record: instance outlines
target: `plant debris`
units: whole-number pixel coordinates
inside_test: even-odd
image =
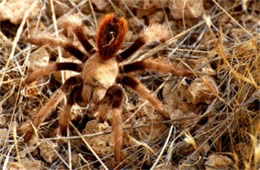
[[[0,4],[0,146],[0,169],[107,169],[114,168],[113,133],[113,128],[110,109],[107,118],[104,122],[98,121],[98,112],[90,107],[73,106],[72,124],[80,130],[81,137],[70,127],[68,136],[59,136],[58,123],[58,118],[64,106],[65,100],[58,105],[36,131],[37,135],[28,143],[23,143],[23,135],[31,124],[39,109],[43,106],[66,79],[76,73],[67,71],[43,77],[29,86],[25,85],[24,81],[28,74],[50,63],[57,61],[76,62],[77,60],[59,48],[51,46],[38,47],[28,43],[28,38],[44,34],[61,38],[65,36],[76,44],[80,43],[69,30],[61,30],[60,26],[69,15],[76,14],[80,16],[86,26],[86,33],[91,43],[95,46],[96,36],[99,21],[106,13],[114,13],[127,19],[129,25],[129,29],[123,49],[131,44],[146,27],[152,24],[163,24],[171,33],[165,41],[148,44],[131,57],[126,63],[150,58],[170,64],[177,69],[187,69],[195,75],[190,77],[175,76],[170,73],[159,74],[148,70],[141,73],[138,79],[147,86],[159,100],[163,102],[171,117],[171,121],[164,121],[152,105],[127,89],[123,89],[125,98],[122,109],[122,117],[124,130],[123,135],[122,161],[119,166],[123,169],[203,169],[207,170],[220,169],[244,169],[248,170],[260,168],[260,66],[260,34],[259,27],[260,1],[250,0],[219,1],[213,0],[208,1],[198,0],[125,0],[113,1],[101,0],[65,1],[2,0]],[[90,148],[85,145],[87,141]]]
[[[11,23],[16,24],[20,24],[24,17],[26,12],[27,12],[31,5],[33,4],[34,0],[5,0],[1,2],[0,7],[0,21],[4,21],[9,20]],[[30,12],[28,18],[32,19],[33,18],[37,16],[38,16],[40,9],[40,5],[38,5],[31,11]]]

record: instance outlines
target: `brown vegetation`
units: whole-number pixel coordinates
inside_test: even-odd
[[[126,60],[123,64],[136,63],[138,66],[132,76],[137,76],[141,83],[145,84],[164,105],[172,120],[165,121],[157,112],[153,105],[133,93],[128,89],[123,90],[124,101],[122,106],[123,134],[123,140],[121,168],[136,169],[234,169],[258,169],[260,161],[260,120],[260,106],[259,102],[260,94],[260,69],[259,65],[260,43],[259,20],[260,10],[260,2],[253,0],[244,1],[238,0],[228,1],[176,0],[121,0],[115,1],[97,0],[69,1],[65,0],[53,1],[3,0],[0,5],[0,168],[17,169],[111,169],[114,165],[114,146],[112,124],[112,115],[109,111],[106,119],[103,123],[96,120],[97,114],[96,110],[88,107],[73,106],[69,133],[64,137],[59,136],[57,116],[62,112],[66,101],[60,103],[36,131],[38,135],[27,144],[23,140],[23,136],[40,108],[53,96],[55,92],[68,77],[76,74],[68,72],[44,77],[27,86],[24,82],[27,76],[36,70],[56,61],[61,62],[65,60],[70,62],[77,63],[70,53],[53,45],[40,47],[32,45],[27,41],[32,37],[47,35],[58,38],[59,43],[64,43],[61,32],[65,31],[67,36],[80,51],[84,51],[79,42],[69,30],[62,30],[65,19],[73,14],[78,14],[86,26],[85,32],[91,45],[95,44],[99,20],[107,13],[112,13],[127,20],[129,27],[122,49],[125,49],[137,39],[139,35],[145,34],[145,29],[150,25],[156,23],[166,26],[170,32],[170,37],[162,42],[158,41],[151,43]],[[156,68],[158,64],[157,60],[165,66],[172,65],[173,70],[167,67],[162,75],[148,69],[144,71],[138,70],[141,66]],[[184,69],[190,70],[194,76],[189,77],[177,76],[172,74]],[[119,68],[126,71],[134,68],[128,67]],[[162,29],[161,34],[165,33]]]

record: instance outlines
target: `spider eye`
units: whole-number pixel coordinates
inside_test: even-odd
[[[127,22],[124,18],[120,18],[118,19],[114,17],[114,14],[108,14],[101,20],[97,36],[97,45],[99,52],[101,58],[105,60],[106,60],[115,56],[118,51],[122,46],[127,32],[128,30],[128,26]]]

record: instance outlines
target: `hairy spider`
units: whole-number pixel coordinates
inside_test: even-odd
[[[99,112],[99,117],[101,121],[105,120],[107,112],[111,109],[114,135],[114,147],[115,163],[118,164],[121,160],[121,153],[123,128],[121,116],[122,108],[121,108],[123,96],[122,91],[118,84],[125,86],[133,90],[139,95],[150,102],[156,110],[165,120],[169,120],[170,116],[164,108],[162,103],[156,98],[150,92],[139,80],[129,73],[138,71],[147,70],[164,73],[172,73],[180,77],[193,74],[187,70],[179,70],[169,65],[151,60],[145,60],[129,63],[131,64],[122,64],[121,62],[127,59],[139,49],[149,42],[156,38],[163,39],[168,36],[168,32],[166,28],[161,25],[155,24],[150,26],[140,34],[139,38],[134,41],[134,43],[120,53],[118,53],[124,42],[128,29],[128,24],[125,18],[117,18],[112,14],[108,14],[103,17],[100,23],[96,39],[97,49],[95,49],[86,37],[84,26],[80,18],[76,15],[72,15],[65,20],[62,25],[64,33],[73,32],[76,36],[85,50],[83,51],[67,39],[56,38],[49,36],[41,36],[37,38],[29,38],[29,42],[36,45],[49,45],[62,47],[68,52],[82,62],[81,64],[70,62],[55,62],[50,64],[31,73],[25,81],[28,85],[41,77],[62,70],[69,70],[81,73],[77,76],[71,77],[65,81],[44,106],[39,111],[33,122],[33,127],[38,128],[40,124],[50,113],[52,109],[56,107],[59,102],[67,95],[67,102],[60,116],[60,131],[62,135],[66,135],[67,129],[70,119],[70,112],[71,108],[75,103],[81,106],[85,106],[88,104],[96,105]],[[26,133],[24,139],[25,142],[29,141],[34,133],[34,128],[31,126]]]

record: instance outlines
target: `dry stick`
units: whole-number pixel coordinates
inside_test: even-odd
[[[166,160],[167,158],[166,167],[170,168],[170,167],[172,163],[172,159],[174,148],[175,145],[174,145],[177,140],[183,135],[185,131],[180,132],[176,137],[175,135],[169,146],[167,153]]]
[[[73,12],[74,12],[74,9],[76,8],[74,8],[70,9],[67,13],[67,14],[64,15],[57,19],[58,22],[62,20]],[[88,0],[83,0],[76,6],[80,7],[84,5]],[[54,27],[52,23],[51,26],[50,24],[48,28],[47,26],[47,29],[44,29],[46,30],[41,33],[46,33],[48,31],[52,28]],[[24,52],[28,51],[31,47],[26,47],[28,48],[23,49]],[[1,37],[3,35],[1,31],[0,33]],[[1,88],[1,84],[0,85]],[[0,82],[1,83],[1,80]]]
[[[5,170],[6,170],[10,159],[10,155],[12,151],[14,146],[16,145],[14,143],[9,149],[9,151],[6,156],[6,159],[5,160],[2,168]]]
[[[257,143],[257,137],[259,133],[258,133],[260,130],[260,122],[258,122],[258,124],[256,128],[254,136],[249,133],[249,135],[251,138],[252,142],[252,146],[250,150],[248,163],[251,164],[252,158],[253,158],[253,154],[257,154],[255,152],[255,151]],[[258,163],[257,162],[256,157],[256,155],[254,155],[254,160],[255,158],[254,163]],[[254,170],[256,170],[256,164],[254,166]]]
[[[177,119],[173,119],[169,121],[163,121],[155,123],[150,124],[146,124],[128,127],[123,128],[124,132],[126,130],[137,129],[141,128],[150,127],[155,125],[159,125],[171,122],[179,122],[185,120],[193,120],[199,117],[195,116],[192,117],[182,118]],[[70,140],[77,139],[81,138],[78,136],[72,136],[68,137],[62,136],[56,136],[58,137],[53,137],[41,139],[39,139],[39,143],[40,142],[47,140]],[[97,132],[95,133],[82,135],[82,136],[87,138],[94,137],[106,134],[111,134],[112,132],[112,130],[106,130],[108,131]],[[11,143],[14,143],[14,140],[6,139],[0,139],[0,142],[3,141]],[[211,116],[213,116],[212,114]]]
[[[212,0],[221,10],[233,20],[236,24],[248,34],[252,37],[254,36],[248,31],[240,24],[230,15],[227,11],[214,0]]]
[[[185,17],[184,15],[185,11],[184,13],[185,9],[185,8],[187,1],[188,0],[184,0],[182,11],[182,18],[184,29],[186,29]]]
[[[9,98],[10,97],[11,97],[14,91],[16,86],[13,86],[12,89],[11,89],[9,94],[7,94],[9,95],[1,99],[0,103],[0,107],[2,107],[2,106]],[[5,96],[5,95],[4,94],[4,96]]]
[[[70,167],[64,159],[59,153],[48,140],[44,140],[44,143],[45,141],[48,145],[55,153],[65,165],[69,168],[70,168]]]
[[[65,18],[67,17],[74,12],[75,8],[70,9],[66,14],[65,14],[57,19],[58,23],[59,22]],[[78,6],[79,8],[85,4],[88,0],[82,0],[82,2],[81,0],[79,4],[77,4],[77,8]],[[52,24],[42,33],[44,33],[50,30],[53,26],[53,24]]]
[[[116,13],[117,13],[121,16],[125,17],[126,16],[124,12],[111,1],[113,0],[108,0],[111,5]]]
[[[6,37],[7,36],[3,34],[1,30],[0,31],[0,35],[1,41],[2,41],[8,45],[11,45],[12,43],[12,41]]]
[[[74,8],[76,9],[78,13],[82,16],[83,15],[77,4],[73,1],[75,0],[69,0],[70,3],[73,7]]]
[[[217,134],[221,128],[226,127],[225,129],[220,132],[220,133],[212,143],[215,143],[218,138],[219,140],[220,136],[224,136],[222,135],[227,131],[225,130],[229,129],[232,124],[232,122],[228,124],[228,121],[230,120],[226,119],[225,121],[216,127],[216,131],[215,129],[213,133],[212,131],[212,134],[208,137],[206,141],[205,141],[198,147],[196,151],[195,151],[189,156],[188,157],[180,166],[181,167],[185,166],[185,164],[187,164],[189,160],[191,160],[192,157],[194,157],[194,155],[198,153],[204,145],[202,144],[205,144],[208,140],[213,139],[213,136]]]
[[[25,14],[23,18],[22,22],[19,27],[17,31],[16,35],[13,42],[12,49],[12,50],[8,59],[4,68],[2,68],[2,72],[3,71],[1,78],[0,76],[0,87],[2,86],[3,80],[4,77],[6,72],[5,71],[9,66],[10,63],[14,56],[15,50],[18,42],[23,31],[24,26],[29,15],[29,14],[35,7],[38,3],[38,1],[34,1],[34,3],[33,3]]]
[[[137,60],[134,54],[126,63],[129,63],[133,61],[140,61],[144,59],[148,56],[151,56],[160,50],[164,49],[167,46],[178,40],[179,38],[185,35],[189,32],[197,28],[205,23],[205,21],[201,21],[201,22],[180,33],[176,35],[177,36],[171,38],[165,42],[150,50],[144,54],[140,56],[138,56]]]
[[[7,0],[3,0],[0,5],[1,6],[5,4]]]
[[[12,50],[10,54],[9,58],[6,64],[5,69],[7,69],[11,61],[11,60],[14,56],[15,50],[18,42],[22,33],[23,29],[24,26],[30,12],[34,9],[37,4],[38,1],[35,1],[30,7],[27,12],[26,12],[21,24],[17,31],[17,33],[12,46]],[[13,108],[14,108],[13,111],[11,118],[11,122],[12,124],[15,114],[14,114],[15,112],[15,108],[16,110],[17,102],[20,94],[21,93],[17,93],[17,98],[16,96],[15,104]],[[2,76],[0,79],[0,88],[2,84],[3,83],[3,79],[5,75],[6,72],[4,70]],[[21,80],[19,86],[18,91],[20,92],[20,90],[22,86],[22,82]],[[13,91],[11,91],[10,95],[14,94],[13,93]],[[8,131],[8,136],[10,132],[10,128]],[[5,147],[6,143],[5,143],[3,147]],[[14,89],[16,86],[13,87],[13,88]],[[0,105],[2,104],[1,102]]]
[[[129,8],[125,2],[125,0],[121,0],[121,1],[126,9],[129,13],[134,19],[136,22],[137,23],[139,24],[137,25],[144,27],[142,28],[147,28],[147,26],[141,22],[140,22],[136,16]]]
[[[18,161],[19,165],[19,169],[21,167],[22,169],[22,166],[19,152],[17,138],[17,132],[16,125],[14,122],[13,126],[14,124],[13,129],[13,137],[15,142],[15,146],[17,154],[17,156],[16,154]]]
[[[85,144],[87,147],[93,154],[101,164],[106,170],[109,170],[99,157],[96,153],[88,143],[82,135],[74,125],[70,122],[70,124],[73,128],[77,134],[78,134],[81,139]]]
[[[155,168],[159,161],[166,148],[170,138],[172,134],[173,126],[174,125],[171,125],[167,138],[161,151],[155,162],[151,168],[151,170],[153,170]]]
[[[160,0],[160,2],[162,6],[162,8],[164,15],[166,23],[170,32],[171,37],[173,37],[173,32],[171,26],[169,22],[169,20],[167,16],[167,13],[165,9],[165,5],[164,7],[163,4],[162,0]]]
[[[197,24],[178,34],[176,36],[171,38],[165,42],[150,50],[144,54],[139,57],[138,57],[137,61],[138,61],[142,60],[148,56],[150,56],[154,54],[160,50],[171,44],[176,41],[183,36],[189,32],[195,29],[204,24],[205,24],[205,20]],[[130,58],[126,63],[129,63],[135,60],[137,58],[133,57],[136,55],[132,55],[134,56]],[[224,12],[221,12],[217,14],[216,15],[211,17],[211,19],[213,19],[225,12],[227,11],[222,11]],[[232,9],[235,7],[231,7],[226,10],[228,10]],[[229,16],[231,17],[230,14]],[[241,25],[240,26],[243,28]]]
[[[30,43],[29,46],[26,48],[22,50],[25,54],[27,50],[28,52],[24,60],[24,62],[22,66],[23,70],[21,76],[22,74],[21,78],[21,81],[25,79],[24,78],[26,74],[25,74],[28,64],[29,58],[31,54],[32,45]],[[36,25],[35,29],[36,28],[33,32],[33,36],[36,36],[36,34],[38,31],[40,23],[40,19],[41,19],[44,8],[45,7],[41,7],[39,14],[37,17],[37,21]],[[28,27],[30,27],[29,24]]]
[[[59,38],[58,28],[57,27],[57,22],[55,13],[54,8],[53,0],[50,0],[51,5],[52,17],[54,28],[56,37]],[[60,62],[62,62],[62,58],[61,49],[62,48],[58,47],[58,57]],[[61,71],[62,77],[62,82],[63,84],[65,80],[64,77],[64,71]]]
[[[90,163],[82,155],[81,153],[79,153],[79,156],[85,164],[87,164],[86,166],[87,166],[88,169],[91,170],[91,168],[90,168]],[[83,166],[80,167],[82,170]],[[85,166],[85,165],[84,165]]]
[[[141,108],[143,108],[148,102],[146,99],[138,108],[132,115],[130,115],[128,119],[123,122],[123,124],[127,123],[133,116],[137,114],[137,112],[141,110]],[[157,88],[153,94],[153,95],[158,93],[162,88],[165,84],[170,78],[172,75],[169,75],[161,85]]]
[[[25,14],[21,23],[17,31],[16,35],[12,44],[12,50],[5,66],[2,70],[3,72],[2,76],[0,78],[0,88],[1,88],[6,71],[5,71],[9,66],[10,63],[14,56],[15,50],[17,46],[17,44],[23,31],[24,26],[29,15],[29,14],[35,7],[38,3],[38,1],[34,1],[34,3],[30,6],[28,10]],[[13,111],[11,118],[11,123],[13,122],[15,109],[16,108],[19,95],[19,93],[17,93],[17,97],[15,103]],[[20,91],[21,86],[22,82],[20,82],[18,91]],[[10,128],[8,131],[8,135],[10,130]],[[3,147],[5,147],[5,143]],[[12,94],[11,92],[10,94]]]
[[[12,124],[15,116],[15,112],[17,105],[17,104],[19,97],[20,93],[17,93],[17,97],[16,97],[13,109],[12,115],[10,119],[11,121]],[[19,87],[18,90],[20,92],[22,85],[22,81],[20,81],[20,83],[18,87]],[[10,134],[10,130],[12,129],[8,129],[8,136]],[[5,142],[3,148],[5,147],[7,139],[6,141],[5,139]],[[14,89],[17,87],[15,86],[12,88]],[[11,91],[10,95],[14,92],[12,91]],[[5,137],[8,138],[8,137],[9,136]]]
[[[141,141],[136,140],[136,139],[128,134],[128,138],[133,141],[136,145],[144,147],[148,152],[150,152],[155,155],[159,157],[155,151],[146,143]],[[162,161],[164,160],[162,159],[161,159]]]
[[[93,6],[91,0],[89,0],[90,9],[91,9],[93,17],[95,22],[96,28],[97,31],[98,27],[98,26],[96,17],[95,12],[93,8]]]
[[[59,38],[59,34],[57,26],[57,22],[54,8],[53,0],[50,0],[52,14],[52,18],[55,32],[56,37]],[[72,163],[71,165],[72,160],[71,151],[71,146],[70,139],[67,144],[68,144],[68,148],[69,164],[69,169],[72,169]],[[58,57],[60,62],[64,61],[62,59],[61,49],[62,48],[58,47]],[[62,84],[63,82],[64,84],[65,80],[64,71],[61,71]],[[67,103],[66,98],[64,98],[64,103]],[[66,134],[69,136],[69,133]],[[60,116],[62,116],[61,114]],[[67,129],[68,131],[68,128]]]

